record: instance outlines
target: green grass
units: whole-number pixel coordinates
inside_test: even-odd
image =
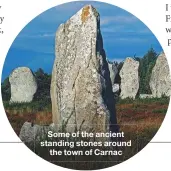
[[[55,158],[49,155],[49,147],[45,148],[41,147],[39,143],[33,148],[32,144],[27,144],[28,147],[33,150],[34,149],[34,152],[41,157],[48,161],[62,161],[60,160],[68,161],[84,160],[91,161],[96,161],[93,163],[94,162],[87,163],[89,162],[82,163],[79,161],[78,163],[76,162],[60,162],[56,162],[53,164],[57,164],[64,167],[71,168],[75,169],[76,168],[80,170],[85,169],[101,169],[103,168],[112,166],[119,163],[114,161],[123,161],[128,159],[144,148],[156,133],[160,125],[160,124],[157,123],[155,127],[147,128],[146,126],[141,130],[137,132],[135,127],[135,131],[128,132],[130,131],[124,127],[123,130],[127,136],[127,138],[131,138],[133,146],[130,148],[125,148],[123,149],[124,155],[120,157],[117,159],[114,157],[101,156],[97,158],[97,156],[90,156],[86,157],[82,156],[67,156],[69,157],[64,156],[60,156],[59,158],[55,156]],[[9,104],[9,102],[4,102],[4,106],[6,110],[14,110],[19,111],[22,113],[27,112],[32,113],[30,112],[43,111],[51,111],[51,102],[49,101],[45,101],[41,100],[43,101],[34,101],[30,103],[15,103]],[[141,99],[137,98],[134,100],[129,98],[125,99],[119,99],[116,104],[132,104],[130,108],[130,105],[126,110],[131,109],[139,111],[142,106],[143,110],[147,110],[148,105],[151,106],[148,104],[167,105],[169,102],[170,98],[168,97],[163,97],[161,98],[151,98]],[[162,109],[153,109],[152,107],[153,112],[157,114],[158,112],[161,117],[160,113],[165,114],[167,110],[167,109],[160,108]],[[97,160],[102,161],[110,161],[105,163],[96,162]],[[117,109],[120,111],[124,111],[125,109]],[[130,115],[124,115],[124,117],[130,117]],[[136,121],[136,117],[133,117],[135,122]],[[62,150],[62,147],[58,149]],[[65,133],[65,128],[64,131]],[[46,136],[45,139],[47,138]]]
[[[156,103],[161,105],[165,104],[169,104],[170,98],[171,97],[164,97],[164,96],[160,98],[148,98],[142,99],[138,98],[134,99],[129,98],[123,99],[119,98],[119,101],[118,99],[117,104],[138,104],[136,105],[141,104],[147,104]]]
[[[166,114],[167,110],[168,109],[154,109],[153,112],[156,113]]]
[[[24,112],[31,112],[44,111],[51,112],[51,101],[49,100],[43,100],[39,101],[33,101],[29,103],[10,103],[6,101],[3,102],[5,110],[14,110]],[[134,99],[129,98],[123,99],[119,98],[116,104],[120,105],[121,104],[133,104],[133,108],[136,109],[137,109],[142,105],[146,105],[150,104],[155,103],[160,105],[169,104],[170,97],[162,97],[160,98],[150,98],[142,99],[138,98]],[[157,111],[154,110],[155,113],[162,113],[166,112],[166,110],[161,112]]]
[[[11,110],[23,112],[28,112],[28,113],[40,111],[51,111],[51,103],[47,101],[35,101],[28,103],[10,103],[6,101],[3,102],[5,110]]]

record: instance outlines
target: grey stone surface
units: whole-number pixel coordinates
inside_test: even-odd
[[[115,64],[114,63],[110,64],[112,63],[108,63],[110,74],[111,81],[113,86],[115,79],[115,78],[118,72],[118,70]]]
[[[22,127],[20,131],[19,137],[21,140],[22,141],[29,144],[30,145],[32,144],[33,145],[40,142],[41,141],[46,139],[48,134],[48,131],[52,131],[55,132],[55,129],[53,125],[52,127],[52,123],[50,126],[43,126],[35,124],[33,124],[29,122],[25,122]]]
[[[37,83],[35,78],[32,72],[29,68],[25,67],[19,67],[14,70],[9,77],[9,81],[11,86],[11,97],[10,101],[11,103],[15,102],[19,103],[24,102],[31,102],[33,99],[33,97],[37,90]]]
[[[120,74],[121,79],[121,83],[120,87],[121,89],[121,93],[120,95],[122,99],[127,98],[131,98],[135,99],[136,96],[139,88],[139,78],[138,74],[139,62],[134,60],[133,58],[127,57],[119,74]]]
[[[54,63],[52,75],[51,91],[53,122],[57,125],[58,129],[63,129],[70,132],[73,132],[77,130],[91,132],[109,132],[109,123],[116,124],[115,102],[113,97],[112,88],[109,71],[102,40],[100,29],[100,18],[98,12],[90,5],[83,8],[79,11],[64,24],[61,24],[56,35],[56,58]],[[113,131],[117,126],[110,127]]]
[[[119,85],[120,84],[114,84],[113,87],[113,91],[114,93],[118,93],[120,88]]]
[[[169,67],[167,60],[167,59],[164,53],[161,53],[158,57],[156,61],[156,63],[152,71],[150,82],[150,88],[154,97],[159,97],[159,99],[162,95],[169,96],[171,95],[171,83]]]
[[[141,94],[140,93],[139,98],[143,99],[148,98],[153,98],[153,95],[151,94]]]

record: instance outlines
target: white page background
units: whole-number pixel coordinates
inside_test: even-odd
[[[44,11],[52,7],[65,2],[71,2],[66,0],[61,1],[57,0],[1,0],[0,5],[2,8],[0,11],[0,16],[6,17],[2,26],[4,33],[3,35],[0,35],[0,71],[2,71],[3,63],[5,59],[7,52],[15,38],[27,23]],[[165,20],[166,11],[165,10],[165,4],[171,4],[171,1],[167,0],[162,0],[158,1],[154,0],[145,1],[139,0],[108,0],[104,1],[100,0],[100,1],[113,4],[126,10],[130,12],[137,17],[147,25],[155,35],[158,39],[164,50],[168,59],[169,64],[171,67],[171,47],[167,47],[167,38],[171,37],[171,33],[167,34],[164,27],[171,27],[171,23],[166,23]],[[105,170],[126,171],[160,171],[162,170],[167,171],[171,171],[171,143],[149,143],[143,150],[133,157],[123,163],[107,169]],[[57,169],[64,170],[68,170],[63,168],[59,167],[48,162],[39,157],[29,150],[24,144],[20,143],[0,143],[0,170],[16,170],[20,171],[25,170],[25,171],[36,170],[47,171],[45,170],[56,171]],[[4,111],[1,99],[0,100],[0,142],[19,142],[20,140],[13,130],[8,120]],[[171,142],[171,121],[170,106],[169,109],[162,125],[155,137],[152,140],[152,142]],[[171,10],[170,13],[171,16]]]

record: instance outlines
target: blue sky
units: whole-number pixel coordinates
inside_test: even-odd
[[[88,1],[78,1],[57,6],[45,12],[38,16],[29,23],[20,33],[16,38],[8,52],[4,65],[2,76],[2,80],[8,76],[14,68],[21,66],[25,66],[29,67],[34,71],[39,68],[43,68],[46,72],[51,73],[54,59],[55,57],[54,52],[55,38],[55,34],[57,29],[61,23],[65,23],[68,19],[84,6],[88,4],[92,5],[97,9],[100,14],[101,22],[101,30],[103,38],[106,55],[109,60],[121,61],[125,59],[126,57],[135,55],[141,57],[147,52],[150,47],[153,47],[157,52],[161,52],[162,49],[159,43],[153,34],[141,21],[131,14],[124,10],[115,6],[104,3]]]

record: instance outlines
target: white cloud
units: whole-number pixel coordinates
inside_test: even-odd
[[[127,28],[127,25],[119,25],[115,26],[103,26],[101,29],[103,33],[126,33],[130,34],[129,33],[142,35],[142,34],[144,35],[151,34],[151,31],[147,28],[142,28],[144,29],[140,28]]]
[[[141,38],[137,37],[126,38],[120,37],[122,38],[116,38],[115,41],[120,41],[129,42],[133,42],[131,43],[136,42],[140,42],[138,43],[143,42],[148,42],[148,39]]]
[[[147,28],[140,30],[139,33],[148,34],[146,33],[151,33],[151,30]]]
[[[138,19],[136,17],[132,16],[107,16],[105,17],[101,17],[101,25],[104,26],[102,25],[107,25],[115,22],[118,23],[133,23],[138,21]]]
[[[56,8],[56,10],[64,12],[69,12],[67,11],[72,12],[77,11],[83,7],[84,6],[86,5],[84,4],[88,4],[88,2],[84,3],[86,2],[79,2],[75,1],[77,2],[65,3],[59,6],[54,7]]]
[[[55,33],[49,33],[51,34],[47,34],[37,35],[43,38],[46,37],[54,37],[55,35]]]
[[[137,43],[141,43],[139,44],[143,43],[147,43],[151,40],[147,38],[135,37],[127,37],[121,36],[123,37],[111,37],[105,38],[105,43],[108,44],[114,44],[112,45],[117,44],[124,44],[135,43],[133,44]]]
[[[107,33],[116,33],[122,31],[120,30],[124,30],[124,26],[117,26],[113,27],[109,26],[111,27],[105,27],[101,28],[102,32]]]
[[[27,34],[22,34],[18,36],[21,38],[45,38],[54,37],[55,35],[55,33],[43,33],[41,34],[33,34],[35,35]]]
[[[61,4],[63,5],[57,6],[55,8],[60,11],[64,11],[68,12],[68,11],[70,12],[77,11],[84,7],[85,5],[89,5],[90,4],[96,8],[99,9],[103,10],[101,9],[106,9],[107,11],[108,5],[106,4],[101,2],[89,0],[85,1],[86,0],[79,0],[81,1],[77,1]]]

